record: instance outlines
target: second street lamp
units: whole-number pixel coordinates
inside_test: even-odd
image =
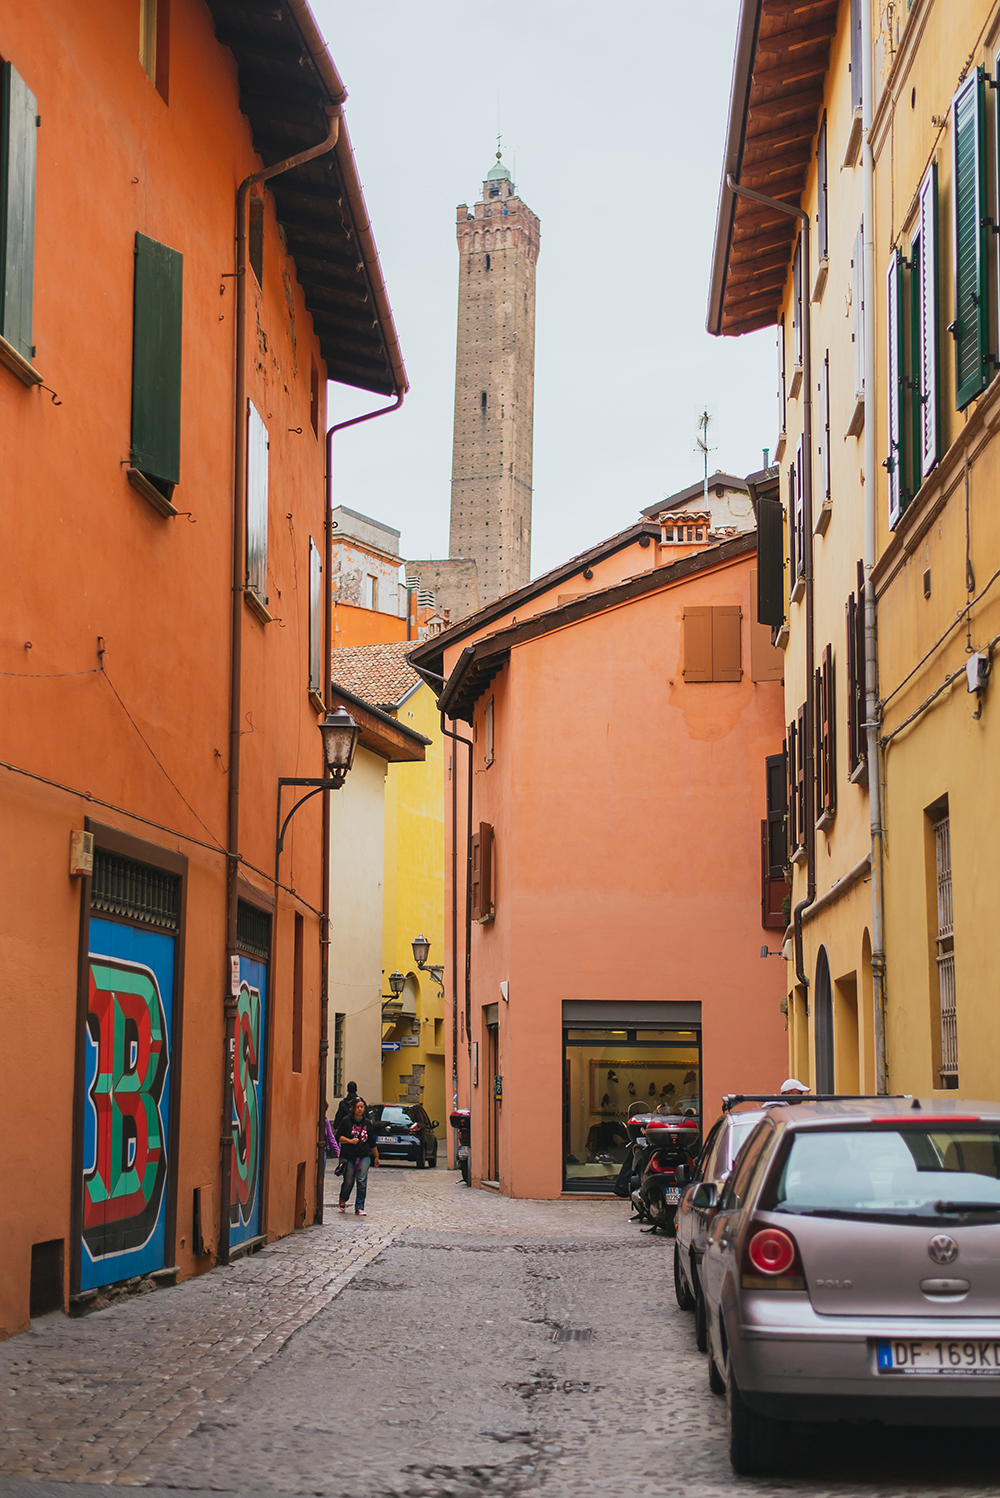
[[[328,712],[319,727],[322,736],[324,759],[327,771],[327,778],[280,777],[278,783],[275,867],[275,884],[279,879],[279,867],[286,829],[291,819],[303,804],[322,791],[342,788],[347,775],[352,767],[361,730],[360,726],[343,706],[339,705],[333,712]],[[309,787],[308,793],[298,800],[282,821],[281,816],[282,789],[286,786]]]
[[[439,985],[442,997],[444,994],[444,965],[431,965],[427,963],[431,944],[427,938],[420,933],[411,943],[414,957],[419,969],[428,972],[435,982]]]

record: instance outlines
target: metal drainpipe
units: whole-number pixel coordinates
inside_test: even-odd
[[[457,760],[453,749],[452,762],[452,1008],[452,1071],[453,1107],[458,1107],[458,960],[457,956],[458,912],[457,871],[458,866],[457,843]],[[453,730],[445,728],[445,713],[441,712],[441,730],[444,735],[467,748],[469,756],[468,776],[466,909],[465,930],[465,997],[466,1039],[468,1051],[471,1057],[471,1038],[469,1032],[469,1024],[471,1005],[471,945],[472,789],[473,743]]]
[[[227,946],[224,1011],[225,1026],[221,1147],[220,1235],[218,1263],[230,1263],[230,1231],[229,1202],[231,1183],[233,1081],[236,1003],[231,991],[230,957],[237,954],[237,934],[239,843],[243,595],[245,574],[246,369],[246,289],[247,253],[246,212],[250,188],[333,150],[339,135],[341,105],[328,107],[329,133],[322,143],[246,178],[238,188],[236,204],[236,261],[235,442],[232,577],[230,716],[229,748]]]
[[[324,1124],[327,1104],[327,1071],[329,1046],[330,907],[330,792],[323,792],[322,857],[321,976],[319,1066],[315,1223],[322,1224],[324,1219],[325,1174],[326,1149]],[[335,433],[398,410],[404,401],[404,392],[390,405],[331,426],[326,432],[326,510],[324,530],[324,627],[325,653],[323,659],[324,700],[327,712],[332,711],[332,635],[333,613],[331,580],[333,547],[332,526],[333,493],[332,440]]]
[[[876,479],[875,336],[874,169],[870,136],[873,112],[872,0],[861,0],[862,37],[863,216],[865,421],[864,435],[865,591],[865,654],[866,722],[871,850],[873,1018],[876,1060],[876,1088],[879,1095],[889,1092],[885,1022],[885,973],[882,790],[882,756],[879,741],[879,714],[877,664],[877,603],[871,575],[876,561]]]
[[[816,898],[815,838],[814,639],[812,459],[811,300],[810,218],[804,210],[741,186],[728,174],[727,184],[733,193],[746,197],[800,221],[802,225],[803,365],[803,443],[804,447],[803,502],[803,523],[805,531],[806,689],[805,805],[807,865],[807,897],[796,905],[794,913],[794,941],[796,978],[808,992],[809,979],[804,969],[802,926],[803,913]]]

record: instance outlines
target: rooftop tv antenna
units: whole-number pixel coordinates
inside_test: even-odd
[[[699,435],[696,446],[703,456],[704,466],[704,503],[706,510],[708,506],[708,460],[709,452],[716,450],[710,446],[708,439],[710,422],[713,418],[705,408],[699,418],[698,423]]]

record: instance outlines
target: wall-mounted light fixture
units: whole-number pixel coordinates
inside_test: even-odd
[[[327,776],[323,778],[280,777],[278,783],[275,868],[275,882],[278,882],[280,857],[288,824],[299,808],[314,796],[325,790],[341,789],[353,763],[361,728],[346,709],[341,705],[328,714],[320,725]],[[282,790],[286,786],[310,787],[309,792],[298,800],[282,822],[281,817]]]
[[[442,998],[445,991],[443,979],[444,975],[444,965],[429,965],[427,961],[431,944],[421,933],[411,942],[414,958],[419,970],[428,972],[433,979],[439,986]]]

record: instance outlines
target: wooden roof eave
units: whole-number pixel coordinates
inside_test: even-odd
[[[786,266],[790,265],[796,235],[794,220],[780,227],[773,212],[739,197],[728,185],[729,177],[797,207],[809,168],[837,14],[836,0],[741,0],[722,178],[717,213],[706,325],[712,336],[734,335],[764,326],[778,315],[782,293],[772,291],[780,268],[779,247],[787,246]],[[763,258],[760,295],[754,296],[754,259]],[[731,280],[731,265],[741,265],[741,275]]]

